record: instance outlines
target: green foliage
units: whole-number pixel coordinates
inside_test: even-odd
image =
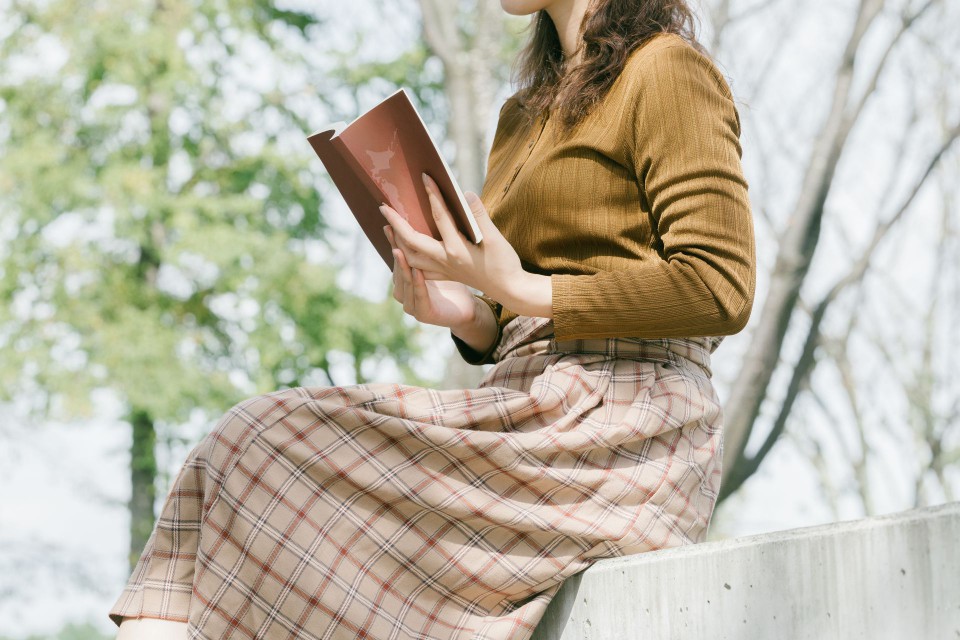
[[[26,636],[15,637],[11,636],[0,636],[0,640],[109,640],[115,637],[116,634],[102,634],[94,625],[87,623],[69,623],[53,635],[33,634]]]
[[[221,412],[243,396],[321,378],[332,384],[328,353],[336,349],[354,356],[358,375],[364,362],[394,358],[407,373],[416,349],[400,308],[392,298],[376,304],[341,289],[336,283],[337,266],[324,257],[335,245],[319,193],[324,179],[303,138],[305,113],[323,110],[322,96],[308,96],[284,83],[287,72],[308,75],[302,38],[321,24],[314,15],[278,8],[267,0],[149,1],[52,0],[14,3],[0,51],[0,233],[9,242],[0,252],[0,388],[10,395],[36,384],[66,417],[90,414],[90,390],[110,387],[126,400],[131,411],[176,424],[197,407]],[[408,75],[387,78],[419,86]]]

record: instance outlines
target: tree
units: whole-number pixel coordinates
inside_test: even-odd
[[[840,302],[857,292],[868,274],[878,269],[876,256],[907,217],[920,215],[922,208],[916,204],[960,136],[960,120],[956,113],[956,96],[945,90],[938,96],[919,85],[924,71],[935,69],[949,79],[939,87],[955,86],[960,68],[955,31],[946,27],[956,22],[956,7],[939,0],[859,0],[855,5],[830,76],[818,75],[815,89],[829,89],[826,112],[805,132],[810,152],[803,157],[783,141],[788,132],[774,119],[775,109],[762,121],[745,118],[745,129],[754,125],[767,136],[758,148],[766,167],[790,167],[787,181],[764,174],[759,182],[757,212],[772,229],[776,247],[769,288],[747,329],[750,338],[726,405],[724,479],[719,500],[727,498],[755,473],[786,428],[802,395],[817,395],[813,381],[814,370],[825,361],[833,361],[842,369],[849,367],[849,335],[831,339],[827,328],[832,315],[840,326],[850,330],[857,325],[857,304],[840,310]],[[884,151],[895,155],[876,210],[884,213],[875,217],[870,210],[854,211],[870,219],[874,229],[863,241],[849,241],[847,266],[816,302],[805,301],[802,291],[810,288],[810,275],[824,231],[844,208],[833,202],[849,183],[838,177],[847,164],[860,162],[858,145],[881,132],[901,131],[900,140],[891,140]],[[763,55],[743,45],[736,50],[751,60],[755,85],[739,94],[748,104],[771,97],[776,65],[783,62],[792,31],[804,22],[797,15],[807,7],[773,2],[741,3],[719,0],[712,5],[714,54],[724,60],[723,44],[734,39],[738,28],[758,32],[758,23],[773,24]],[[882,100],[884,84],[902,87],[926,104],[913,103],[905,119],[872,118],[871,109]],[[790,362],[785,393],[774,390],[774,375],[789,357],[788,330],[800,324],[799,354]],[[770,406],[772,423],[756,452],[747,455],[746,442],[761,422],[761,406]],[[769,212],[778,208],[784,192],[792,193],[789,218],[782,221],[769,219]],[[865,492],[866,475],[862,468],[869,446],[850,459]],[[792,134],[808,123],[788,107],[784,113]],[[819,113],[816,100],[807,95],[794,106],[806,114]],[[855,380],[847,375],[844,383],[856,415]],[[765,189],[767,182],[788,183],[773,193]],[[919,140],[924,150],[910,153],[908,148]],[[878,53],[871,55],[868,45],[879,42]],[[939,100],[944,100],[944,109],[929,109]],[[847,322],[835,318],[841,313],[850,315]],[[843,263],[833,260],[834,274]],[[822,455],[814,442],[815,456]],[[869,513],[869,497],[863,496]],[[741,77],[749,77],[745,66]]]
[[[442,96],[447,108],[445,138],[453,144],[455,154],[452,166],[463,188],[479,193],[485,179],[487,155],[491,144],[487,122],[499,111],[500,103],[497,98],[505,86],[509,90],[509,65],[521,44],[523,28],[530,22],[528,18],[508,17],[499,5],[475,0],[460,0],[453,2],[442,0],[418,0],[421,18],[421,38],[431,57],[438,61],[443,70]],[[445,388],[460,388],[477,386],[485,369],[467,364],[454,350],[447,363],[447,369],[442,379]]]
[[[357,382],[363,382],[362,364],[390,357],[410,381],[422,382],[409,365],[419,351],[401,309],[392,299],[373,303],[341,289],[333,250],[339,241],[324,215],[324,173],[304,142],[305,113],[329,110],[323,90],[308,95],[301,84],[285,81],[292,75],[306,75],[305,42],[324,25],[312,14],[276,8],[270,1],[122,0],[118,2],[57,0],[49,2],[14,2],[3,17],[0,147],[0,231],[9,242],[0,257],[0,346],[6,355],[0,368],[3,390],[40,392],[38,415],[89,415],[91,390],[109,387],[126,402],[131,430],[131,567],[152,529],[157,488],[156,425],[183,423],[195,407],[218,414],[246,395],[307,383],[335,384],[329,357],[335,350],[353,356]]]

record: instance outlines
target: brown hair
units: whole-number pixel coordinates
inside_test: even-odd
[[[553,104],[558,107],[550,115],[559,119],[565,130],[572,130],[602,98],[621,72],[630,53],[643,45],[658,32],[672,32],[684,38],[701,53],[708,55],[707,51],[697,40],[695,32],[695,15],[685,0],[593,0],[587,10],[580,26],[582,57],[580,65],[565,71],[562,46],[553,22],[546,10],[540,10],[531,21],[532,34],[514,62],[513,71],[519,89],[515,96],[522,111],[531,120],[547,112]]]

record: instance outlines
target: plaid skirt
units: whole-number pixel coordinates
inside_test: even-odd
[[[719,489],[722,455],[722,408],[711,381],[710,356],[723,337],[651,339],[623,338],[555,340],[551,319],[521,316],[507,323],[492,366],[476,388],[443,390],[391,383],[287,389],[248,399],[231,408],[187,457],[132,575],[108,616],[118,625],[125,616],[187,621],[190,638],[421,639],[526,640],[564,580],[597,560],[700,542],[705,538]]]

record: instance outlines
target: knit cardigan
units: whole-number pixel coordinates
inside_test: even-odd
[[[756,278],[754,230],[746,180],[741,167],[740,118],[728,83],[713,62],[679,36],[664,31],[630,53],[625,66],[604,97],[568,137],[555,135],[559,122],[546,115],[529,124],[513,95],[502,105],[480,195],[492,221],[517,252],[525,271],[551,276],[554,339],[625,337],[648,338],[731,335],[743,330],[751,314]],[[501,340],[503,327],[518,315],[484,293],[479,295],[496,317],[498,329],[494,342],[481,354],[450,332],[459,354],[470,364],[494,364],[493,353]]]

